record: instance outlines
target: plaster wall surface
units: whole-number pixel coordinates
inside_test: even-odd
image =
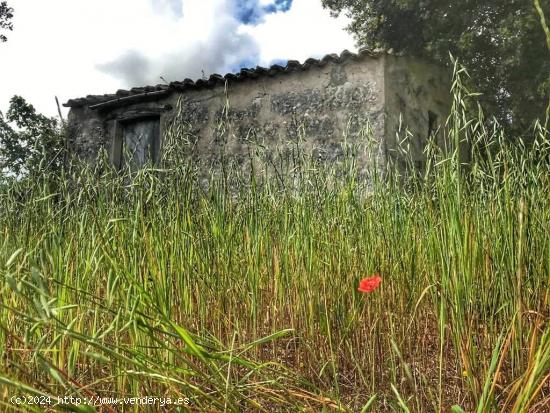
[[[184,145],[175,145],[179,151],[176,156],[192,160],[208,170],[217,168],[223,158],[246,168],[260,166],[266,158],[273,158],[275,154],[292,157],[299,152],[311,155],[316,161],[328,163],[339,162],[344,156],[345,144],[354,146],[359,174],[375,169],[382,173],[389,158],[398,156],[396,134],[405,123],[410,131],[409,150],[415,161],[421,162],[423,146],[431,130],[438,127],[445,120],[449,106],[449,78],[442,69],[413,59],[384,55],[379,57],[365,56],[331,61],[321,65],[269,76],[265,75],[243,81],[226,81],[213,86],[172,92],[157,99],[93,109],[86,105],[71,108],[69,117],[70,132],[70,146],[75,154],[91,161],[101,148],[105,149],[114,162],[120,155],[117,151],[117,131],[129,119],[138,119],[144,116],[157,116],[160,120],[161,152],[172,146],[175,140],[184,140]]]

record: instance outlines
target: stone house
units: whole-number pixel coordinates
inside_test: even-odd
[[[276,65],[266,68],[243,69],[237,74],[216,75],[195,81],[188,79],[155,86],[138,87],[106,95],[96,95],[70,100],[63,106],[70,107],[68,146],[71,152],[81,158],[92,161],[102,147],[106,150],[112,163],[119,168],[128,162],[135,167],[159,161],[170,139],[177,135],[185,136],[187,154],[208,167],[215,165],[223,154],[242,164],[247,163],[251,153],[260,148],[266,153],[297,147],[297,143],[317,159],[329,162],[339,159],[343,152],[343,142],[361,148],[357,153],[357,166],[363,170],[373,165],[383,171],[391,158],[398,158],[398,139],[416,164],[421,165],[424,157],[422,151],[428,138],[446,119],[450,104],[450,75],[442,68],[413,58],[361,50],[356,54],[346,51],[316,59],[311,58],[302,63],[290,61],[284,66]],[[403,133],[405,125],[409,133]]]

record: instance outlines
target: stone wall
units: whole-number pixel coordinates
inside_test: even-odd
[[[126,120],[143,116],[159,116],[162,141],[161,152],[173,147],[177,148],[176,156],[193,160],[209,170],[218,166],[223,158],[247,168],[251,167],[260,168],[263,160],[276,154],[291,157],[298,153],[311,155],[316,161],[333,163],[343,157],[345,144],[355,147],[359,173],[365,173],[369,170],[383,171],[389,158],[398,156],[396,133],[402,123],[408,126],[411,133],[408,144],[414,160],[421,163],[423,146],[430,132],[445,120],[449,106],[450,81],[442,69],[413,59],[384,55],[378,56],[362,55],[349,57],[349,52],[346,58],[332,59],[310,67],[261,75],[242,81],[227,80],[212,86],[170,91],[157,98],[127,103],[123,100],[98,107],[84,104],[72,107],[69,117],[72,150],[81,157],[91,160],[101,147],[105,148],[113,161],[118,156],[115,143],[118,125]]]

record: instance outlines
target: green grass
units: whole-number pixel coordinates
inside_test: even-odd
[[[205,188],[190,165],[165,163],[162,170],[146,169],[131,177],[104,170],[71,170],[58,180],[47,176],[4,184],[0,193],[0,387],[2,411],[40,411],[40,405],[12,405],[11,395],[111,397],[162,396],[191,398],[191,403],[180,411],[359,411],[386,412],[478,411],[544,412],[550,410],[550,225],[550,135],[539,125],[533,129],[532,144],[509,143],[497,125],[490,129],[479,114],[471,116],[475,101],[462,84],[459,70],[454,87],[455,101],[445,132],[453,146],[447,152],[427,147],[428,161],[423,175],[372,177],[369,186],[353,175],[353,154],[339,172],[305,161],[299,166],[299,179],[266,177],[260,183],[243,176],[213,178]],[[368,295],[356,291],[359,280],[376,272],[383,276],[381,287]],[[158,411],[158,406],[104,406],[102,411]],[[460,165],[456,143],[468,141],[470,166]],[[55,407],[89,412],[90,408],[65,405]]]

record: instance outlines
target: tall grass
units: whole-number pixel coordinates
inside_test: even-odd
[[[133,174],[92,167],[69,170],[57,180],[44,175],[4,185],[0,194],[0,273],[2,277],[0,309],[0,376],[3,410],[40,411],[40,405],[14,405],[9,398],[14,395],[103,397],[166,396],[191,399],[180,411],[413,411],[542,412],[550,410],[550,331],[549,316],[550,250],[550,135],[538,124],[529,145],[507,139],[497,124],[486,122],[471,93],[462,85],[463,71],[456,69],[453,110],[443,132],[451,146],[444,151],[431,144],[426,149],[427,163],[422,173],[400,176],[395,168],[388,175],[370,174],[369,186],[354,173],[353,151],[340,171],[305,160],[299,166],[299,180],[274,173],[260,182],[235,172],[233,183],[216,175],[203,186],[200,171],[172,156],[162,170],[150,168]],[[89,406],[66,403],[54,408],[81,411],[178,411],[175,407],[117,405]],[[381,288],[367,295],[357,292],[358,279],[376,273],[383,277]],[[468,166],[461,163],[460,147],[468,149]],[[185,133],[176,129],[167,139],[177,142]]]

